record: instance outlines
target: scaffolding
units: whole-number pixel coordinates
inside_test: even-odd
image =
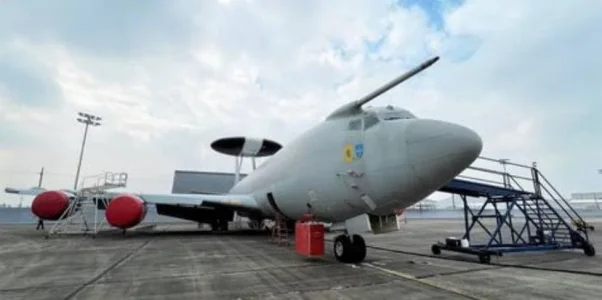
[[[280,214],[277,214],[272,228],[271,242],[280,245],[290,245],[290,241],[288,235],[289,231],[285,217]]]
[[[106,172],[102,174],[90,176],[83,178],[79,189],[72,198],[68,207],[48,231],[45,238],[48,238],[53,235],[66,234],[91,234],[95,236],[103,227],[107,223],[104,215],[99,216],[100,210],[105,210],[112,196],[108,191],[115,188],[122,188],[127,186],[128,174],[123,172],[119,173]],[[85,186],[86,182],[94,181],[91,185]],[[88,224],[91,217],[92,224]]]
[[[480,162],[498,163],[503,165],[503,171],[474,166],[470,166],[467,173],[479,172],[482,176],[471,176],[462,174],[440,189],[440,191],[460,195],[464,208],[465,234],[459,239],[446,239],[446,243],[438,242],[431,247],[433,254],[438,255],[443,250],[477,255],[482,263],[489,263],[491,255],[502,256],[503,253],[568,249],[582,249],[587,256],[596,255],[588,233],[595,229],[585,222],[569,203],[552,185],[538,169],[535,162],[532,166],[510,163],[506,160],[497,160],[480,156]],[[467,197],[477,197],[486,199],[477,211],[467,203]],[[507,168],[509,166],[519,168],[528,175],[509,174]],[[475,232],[475,228],[481,228],[483,232]],[[502,176],[502,180],[495,179],[496,176]]]

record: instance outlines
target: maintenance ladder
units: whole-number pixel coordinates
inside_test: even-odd
[[[593,226],[588,225],[566,200],[550,183],[537,168],[534,162],[532,167],[484,157],[480,157],[480,162],[498,163],[503,165],[503,172],[472,165],[466,173],[482,172],[489,175],[476,177],[462,174],[443,187],[438,191],[460,195],[464,208],[465,232],[461,239],[448,239],[445,243],[439,242],[431,247],[433,254],[438,255],[444,250],[478,255],[481,263],[489,263],[491,255],[501,256],[507,252],[518,252],[569,249],[582,249],[587,256],[595,256],[595,250],[589,239],[588,232],[594,230]],[[475,214],[466,197],[486,198],[484,202]],[[521,168],[523,171],[527,170],[530,176],[513,175],[507,172],[508,166]],[[520,184],[520,180],[529,182],[530,190]],[[475,232],[475,224],[484,230],[481,234]],[[502,176],[501,182],[490,177]]]
[[[64,234],[86,234],[90,233],[95,236],[102,229],[106,222],[104,215],[99,216],[100,210],[105,210],[111,197],[106,192],[115,188],[122,188],[127,186],[128,174],[123,172],[106,172],[101,174],[84,177],[81,182],[79,190],[75,191],[74,197],[65,211],[49,230],[45,237],[48,238],[53,235]],[[90,214],[93,214],[92,224],[88,224]],[[88,186],[84,184],[91,181],[96,181]]]
[[[290,245],[290,242],[288,234],[289,233],[289,229],[287,225],[287,221],[283,215],[277,213],[274,224],[272,230],[271,242],[275,243],[278,245]]]

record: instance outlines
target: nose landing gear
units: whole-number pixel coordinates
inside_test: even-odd
[[[343,234],[336,237],[334,241],[334,253],[335,257],[339,262],[346,263],[358,263],[362,262],[365,258],[367,253],[365,241],[360,235],[354,234],[350,236],[345,234]]]

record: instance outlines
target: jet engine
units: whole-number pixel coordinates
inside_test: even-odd
[[[133,195],[125,194],[114,198],[110,201],[106,209],[105,214],[106,220],[111,226],[122,229],[127,229],[138,225],[144,218],[147,212],[147,208],[144,201]]]
[[[66,192],[57,190],[48,190],[36,195],[32,203],[31,210],[34,215],[43,220],[58,220],[68,208],[70,204],[71,199],[74,199],[74,196]]]

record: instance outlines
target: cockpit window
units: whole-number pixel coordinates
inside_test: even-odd
[[[405,119],[414,119],[417,117],[408,111],[402,110],[398,110],[396,111],[382,113],[381,118],[384,121],[396,120]]]
[[[351,121],[350,121],[348,125],[348,130],[361,130],[362,128],[362,119],[356,119]]]
[[[368,129],[373,126],[377,124],[380,121],[377,116],[373,114],[370,114],[364,117],[364,130]]]
[[[369,125],[365,125],[365,129],[375,125],[368,122],[372,122],[368,119],[370,115],[375,115],[379,121],[391,121],[407,119],[415,119],[417,118],[414,114],[409,111],[405,109],[389,105],[385,107],[369,108],[366,109],[365,120]]]

